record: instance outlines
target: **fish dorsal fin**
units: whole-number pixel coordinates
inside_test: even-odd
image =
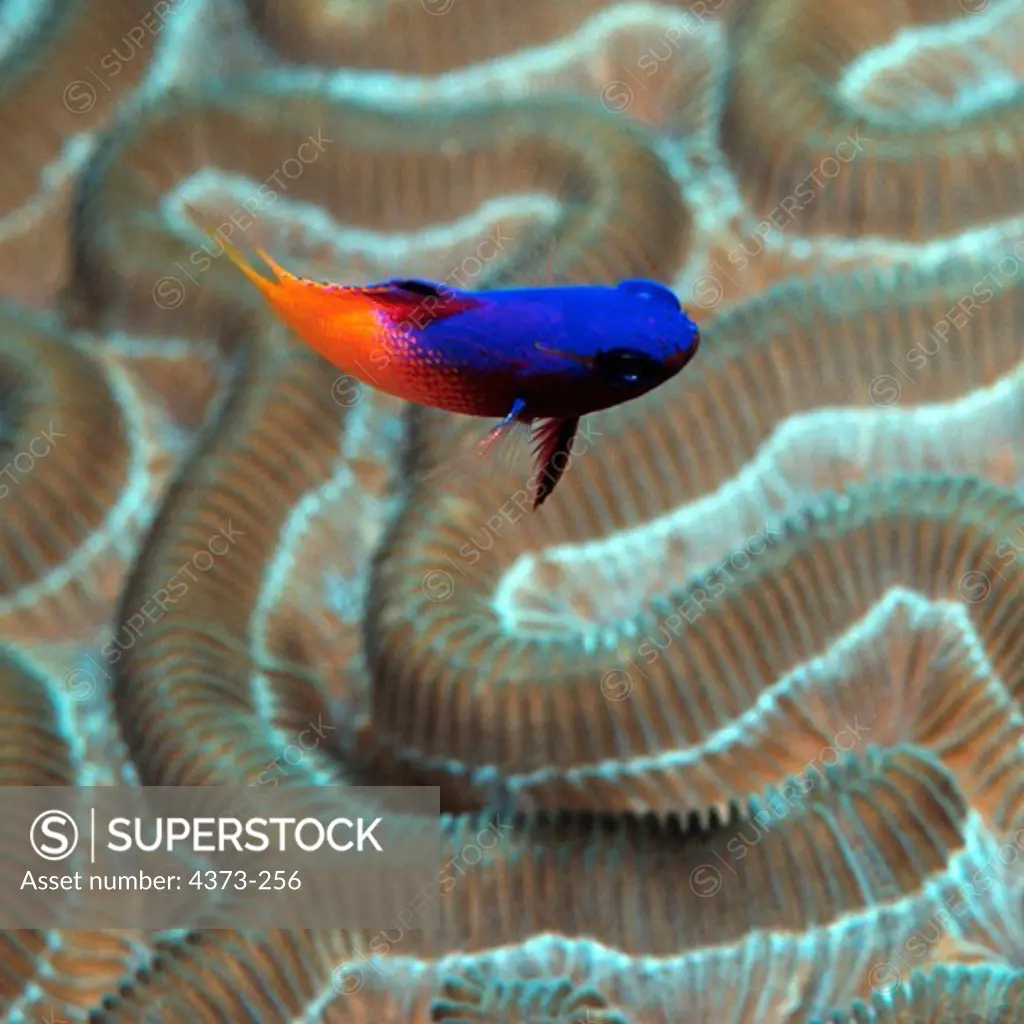
[[[482,305],[482,301],[430,281],[418,279],[391,279],[376,285],[367,286],[363,290],[364,294],[378,305],[396,322],[406,321],[418,329]]]
[[[441,298],[446,290],[439,285],[425,279],[392,279],[381,285],[395,288],[424,297],[432,296]]]

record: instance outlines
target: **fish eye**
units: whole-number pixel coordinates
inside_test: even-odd
[[[618,289],[636,296],[664,306],[675,312],[681,311],[681,304],[675,293],[664,285],[652,280],[644,279],[628,279],[619,283]]]
[[[625,385],[631,385],[648,382],[656,383],[665,378],[665,368],[660,362],[642,351],[626,348],[616,348],[599,351],[595,357],[595,366],[599,373],[610,381]]]

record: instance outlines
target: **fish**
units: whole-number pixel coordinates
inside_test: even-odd
[[[555,285],[468,291],[423,279],[393,278],[376,284],[357,286],[312,280],[287,271],[262,249],[251,247],[269,271],[265,274],[229,240],[203,227],[239,270],[256,287],[271,310],[298,338],[344,374],[399,399],[452,413],[500,420],[477,446],[482,455],[519,425],[532,431],[536,464],[531,497],[534,512],[549,498],[568,466],[581,417],[639,398],[676,376],[697,355],[702,332],[669,287],[651,279],[630,278],[613,285]],[[202,227],[202,217],[190,209],[193,220]]]

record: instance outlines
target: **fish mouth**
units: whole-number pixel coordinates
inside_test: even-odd
[[[692,342],[688,347],[678,349],[666,358],[665,363],[672,373],[676,373],[683,369],[695,355],[700,345],[701,337],[699,330],[696,333]]]
[[[676,373],[683,369],[692,358],[696,350],[695,344],[688,349],[678,350],[667,357],[665,361],[666,365],[671,372]]]

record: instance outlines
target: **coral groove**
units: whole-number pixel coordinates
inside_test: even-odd
[[[542,0],[526,0],[513,14],[497,0],[481,0],[471,5],[446,0],[359,0],[342,18],[334,14],[329,6],[310,0],[289,4],[276,0],[245,0],[254,28],[279,56],[291,62],[365,69],[384,69],[431,75],[492,59],[573,34],[587,18],[614,5],[608,0],[567,0],[554,6]]]
[[[638,528],[729,483],[788,415],[832,404],[870,406],[878,372],[906,360],[914,337],[929,339],[929,328],[990,269],[985,263],[955,261],[943,275],[844,275],[822,283],[783,286],[708,323],[702,374],[669,385],[642,402],[595,418],[596,440],[572,464],[562,485],[567,500],[543,516],[514,516],[522,486],[512,474],[477,469],[470,484],[431,473],[451,448],[453,427],[436,415],[421,416],[415,458],[428,483],[413,493],[379,557],[367,623],[367,649],[375,675],[374,720],[379,741],[432,773],[502,774],[536,780],[531,796],[550,807],[617,799],[629,806],[667,809],[693,792],[707,805],[746,794],[709,781],[712,764],[685,755],[756,703],[763,687],[825,650],[836,635],[856,622],[895,585],[919,588],[933,599],[959,600],[958,579],[972,567],[991,575],[985,564],[942,567],[915,559],[910,536],[885,574],[861,543],[890,543],[881,535],[840,544],[848,521],[840,515],[815,544],[816,520],[805,542],[849,566],[799,581],[793,576],[802,527],[781,539],[770,531],[750,540],[730,581],[702,579],[662,600],[660,615],[629,610],[603,630],[566,628],[545,634],[507,628],[494,599],[503,579],[524,556],[562,544],[585,545],[617,530]],[[996,382],[1016,371],[1023,292],[1012,279],[966,325],[963,342],[929,362],[902,394],[908,405],[943,402]],[[827,620],[816,610],[807,642],[788,653],[778,640],[783,619],[800,593],[835,593]],[[1011,515],[977,554],[1002,567],[1018,527]],[[758,489],[743,502],[758,512],[785,509],[787,495]],[[621,684],[632,696],[621,701],[607,699],[625,661],[637,662]],[[740,661],[727,658],[728,635],[745,637]],[[866,505],[882,524],[887,516],[880,490]],[[943,494],[903,484],[908,500]],[[700,639],[713,623],[721,623],[722,638]],[[680,565],[679,578],[708,565]],[[496,521],[495,535],[485,547],[486,526]],[[710,598],[716,614],[701,618]],[[811,733],[818,748],[831,740]],[[995,490],[984,501],[1004,500]]]
[[[610,281],[624,274],[670,276],[688,253],[690,221],[669,172],[643,131],[570,98],[518,104],[474,104],[430,114],[332,98],[323,90],[292,87],[279,77],[272,76],[228,90],[190,93],[125,117],[108,137],[81,182],[73,230],[76,277],[72,299],[100,324],[113,322],[144,334],[205,334],[251,297],[218,249],[174,217],[153,218],[153,209],[174,204],[169,194],[202,172],[250,179],[256,195],[226,212],[226,231],[246,230],[278,201],[318,203],[348,224],[385,231],[423,227],[432,219],[452,219],[503,193],[542,192],[558,203],[562,213],[553,229],[518,233],[486,272],[487,277],[535,274],[539,250],[552,253],[551,278]],[[191,126],[186,136],[177,128],[185,119]],[[384,175],[389,187],[377,188]]]
[[[94,928],[0,931],[1,1022],[296,1024],[669,1024],[784,1024],[1018,1019],[1024,1011],[1024,716],[1021,709],[1024,521],[1022,156],[1022,0],[610,2],[606,0],[145,0],[0,2],[0,122],[8,141],[0,184],[0,494],[0,779],[9,787],[112,786],[130,807],[140,786],[278,787],[292,814],[397,814],[382,792],[353,797],[351,785],[439,785],[441,816],[398,812],[402,870],[375,860],[331,927],[298,931],[240,926],[241,893],[206,894],[187,930],[96,929],[106,919],[60,919]],[[298,274],[347,283],[418,277],[470,289],[652,277],[671,286],[702,323],[701,355],[665,388],[582,422],[565,479],[538,515],[527,510],[532,464],[462,454],[486,425],[402,404],[327,366],[266,313],[249,285],[185,212],[194,206],[244,250],[258,245]],[[10,823],[0,827],[0,861],[9,879],[39,864]],[[292,916],[330,908],[321,885],[286,894]],[[365,900],[390,898],[383,928],[354,927]],[[88,870],[84,844],[46,872]],[[411,903],[399,889],[424,865],[429,882]],[[437,928],[416,926],[422,900],[437,912]]]
[[[133,393],[123,377],[37,316],[7,306],[0,310],[0,392],[7,429],[2,444],[4,533],[0,542],[0,624],[27,639],[52,635],[54,615],[67,636],[99,627],[92,602],[98,595],[113,599],[119,582],[117,568],[135,553],[129,543],[146,525],[152,493],[152,467],[144,449],[147,425]]]
[[[841,76],[857,56],[888,41],[897,30],[975,18],[971,5],[952,1],[909,0],[901,4],[873,3],[843,8],[802,0],[774,0],[753,5],[738,29],[721,129],[723,149],[731,160],[753,210],[762,218],[795,217],[801,234],[877,235],[921,241],[1020,214],[1023,199],[1019,171],[1024,154],[1024,135],[1020,130],[1024,91],[1021,85],[975,110],[949,108],[945,122],[933,123],[894,113],[883,115],[859,109],[840,89]]]

